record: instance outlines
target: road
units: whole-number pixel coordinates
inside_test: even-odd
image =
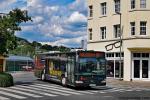
[[[18,84],[12,87],[6,88],[0,88],[0,100],[21,100],[19,99],[28,100],[68,100],[150,100],[150,89],[138,88],[133,88],[129,86],[127,87],[108,86],[102,88],[102,87],[93,88],[89,89],[76,89],[69,87],[67,88],[60,85],[48,82],[45,82],[35,79],[35,77],[31,77],[32,75],[34,75],[30,73],[30,75],[28,74],[27,73],[26,78],[29,78],[24,81],[20,83],[20,78],[23,77],[24,77],[25,80],[25,74],[18,74],[16,79],[15,77],[15,82],[20,84]],[[27,76],[31,76],[30,77],[27,77]],[[18,77],[18,81],[17,79]]]

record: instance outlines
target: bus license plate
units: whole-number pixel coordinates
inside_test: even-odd
[[[91,84],[88,86],[96,86],[96,84]]]

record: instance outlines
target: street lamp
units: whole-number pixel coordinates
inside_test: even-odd
[[[119,50],[120,54],[119,65],[119,77],[121,80],[121,74],[122,70],[121,63],[121,58],[122,52],[121,54],[122,41],[122,30],[121,19],[121,15],[123,15],[119,12],[116,12],[116,14],[120,15],[120,32],[119,37],[120,41],[119,39],[120,43],[120,52]]]

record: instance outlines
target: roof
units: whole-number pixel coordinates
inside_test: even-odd
[[[6,61],[33,61],[33,59],[29,57],[23,56],[8,56],[10,57],[6,58]]]

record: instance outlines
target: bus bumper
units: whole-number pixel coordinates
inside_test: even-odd
[[[102,86],[106,86],[106,82],[104,81],[105,82],[101,81],[103,82],[98,82],[90,83],[82,82],[78,81],[80,82],[76,81],[75,86],[78,87],[89,87]]]

